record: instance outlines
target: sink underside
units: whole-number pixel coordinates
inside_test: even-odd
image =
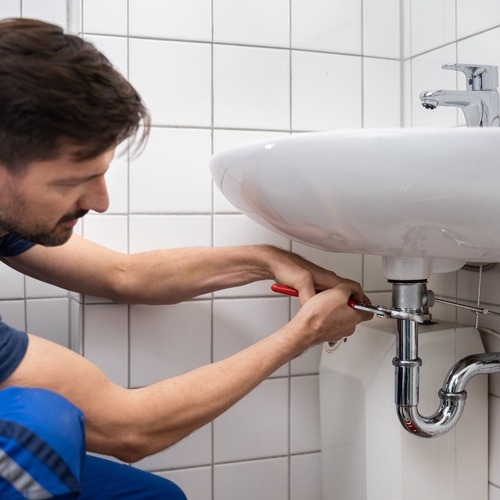
[[[287,237],[319,248],[336,252],[372,254],[384,256],[387,263],[426,262],[429,273],[456,270],[467,261],[482,262],[500,262],[500,128],[459,128],[455,129],[378,129],[350,130],[302,134],[246,144],[216,154],[211,161],[211,169],[215,182],[229,201],[240,211],[261,224]]]

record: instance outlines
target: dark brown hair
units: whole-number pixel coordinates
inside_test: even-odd
[[[5,19],[0,22],[0,163],[11,169],[21,169],[31,162],[55,158],[59,155],[61,145],[77,145],[77,160],[91,159],[128,138],[134,137],[137,148],[146,140],[150,124],[149,114],[139,95],[131,85],[92,44],[77,36],[65,34],[60,27],[42,21],[29,19]]]

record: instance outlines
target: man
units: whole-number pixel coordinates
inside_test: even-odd
[[[174,304],[194,296],[263,279],[274,279],[299,290],[302,307],[293,319],[273,334],[227,359],[139,389],[129,390],[116,386],[92,363],[68,349],[0,323],[0,418],[5,424],[0,430],[0,489],[15,498],[52,496],[90,498],[184,498],[183,493],[170,482],[125,465],[83,455],[83,430],[86,449],[133,462],[170,446],[224,412],[277,369],[313,345],[351,335],[356,324],[372,316],[347,307],[347,299],[367,300],[358,284],[308,262],[298,256],[271,246],[161,250],[132,255],[120,254],[73,235],[73,226],[90,210],[105,212],[109,202],[104,177],[117,145],[128,138],[138,138],[138,148],[148,136],[149,115],[136,91],[92,45],[45,22],[19,19],[0,21],[0,255],[4,262],[20,272],[69,290],[129,303]]]

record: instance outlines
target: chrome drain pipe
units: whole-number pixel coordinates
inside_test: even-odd
[[[415,320],[399,319],[397,323],[398,335],[396,356],[393,361],[395,368],[395,401],[398,416],[403,427],[411,433],[421,437],[436,437],[444,434],[454,427],[463,413],[467,396],[465,388],[470,379],[476,375],[500,372],[500,353],[485,353],[470,355],[460,360],[450,369],[438,394],[440,401],[439,407],[433,415],[427,417],[420,414],[418,409],[419,399],[419,370],[422,363],[418,355],[418,324]],[[419,314],[426,305],[426,282],[395,282],[393,286],[393,307],[397,310]]]

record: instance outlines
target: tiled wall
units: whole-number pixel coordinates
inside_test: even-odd
[[[361,282],[374,302],[388,304],[390,299],[378,257],[326,253],[288,241],[260,227],[239,214],[213,187],[207,166],[211,154],[225,147],[258,138],[332,128],[455,125],[463,120],[451,109],[421,110],[416,98],[422,89],[463,84],[454,74],[441,70],[439,65],[456,60],[500,65],[494,47],[499,46],[500,9],[495,1],[429,0],[169,0],[1,0],[0,16],[41,17],[69,26],[97,45],[141,92],[151,110],[154,128],[144,155],[129,162],[126,156],[116,159],[108,175],[111,205],[106,215],[89,215],[79,229],[86,237],[118,250],[134,252],[162,247],[271,243],[297,251],[322,265]],[[24,278],[2,266],[0,271],[4,284],[0,304],[6,321],[79,349],[119,384],[135,388],[229,355],[284,324],[298,307],[294,300],[272,295],[266,282],[204,296],[178,306],[130,306],[113,304],[94,297],[67,296],[64,291]],[[320,499],[318,367],[321,352],[319,346],[282,368],[227,413],[168,450],[143,461],[137,465],[174,479],[184,488],[191,500]],[[462,272],[432,277],[430,287],[440,295],[474,301],[477,293],[477,274]],[[500,498],[500,473],[494,471],[500,452],[495,453],[496,413],[500,412],[500,380],[492,379],[491,390],[491,498]],[[500,271],[494,270],[483,275],[483,300],[500,308],[500,297],[496,292]],[[457,319],[456,311],[435,306],[435,317]],[[484,335],[488,347],[500,351],[500,337]],[[488,317],[479,324],[500,331],[500,327]],[[469,313],[460,313],[458,319],[469,324],[476,319]],[[67,332],[82,333],[80,338]]]
[[[418,96],[421,91],[434,88],[465,89],[465,78],[463,74],[441,69],[442,64],[453,63],[473,63],[500,66],[500,3],[495,0],[481,0],[474,2],[466,0],[445,0],[438,2],[431,0],[404,0],[405,36],[404,67],[405,126],[456,126],[465,124],[462,113],[452,108],[438,108],[432,111],[426,110],[420,105]],[[490,500],[500,500],[500,375],[490,376]],[[455,289],[460,301],[477,301],[479,277],[476,273],[461,271],[440,278],[440,285],[445,292],[452,296]],[[484,273],[482,277],[481,296],[482,302],[492,309],[500,310],[500,267]],[[483,334],[483,341],[488,351],[500,351],[500,321],[493,316],[481,316],[479,320],[479,327],[493,330]],[[458,315],[459,321],[474,324],[475,316],[466,312]]]

